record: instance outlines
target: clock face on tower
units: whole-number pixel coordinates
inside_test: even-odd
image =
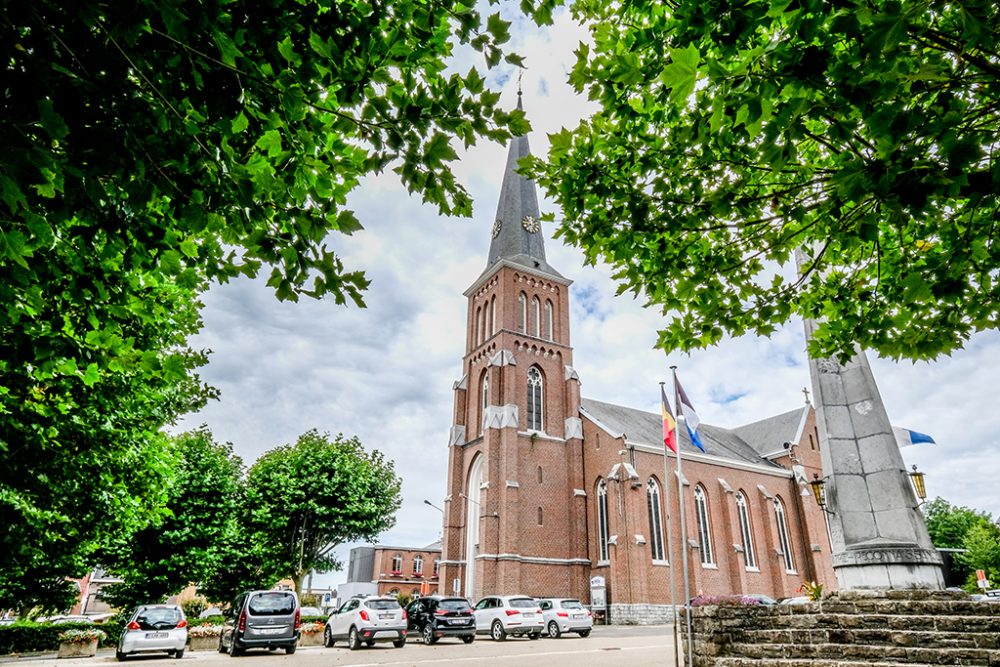
[[[527,232],[531,233],[536,233],[540,231],[540,222],[530,215],[526,215],[522,220],[522,225]]]
[[[496,219],[492,229],[492,237],[495,238],[499,235],[501,229],[502,223],[500,219]]]

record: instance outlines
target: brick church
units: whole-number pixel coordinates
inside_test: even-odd
[[[804,581],[818,581],[835,588],[826,518],[805,483],[822,470],[814,412],[808,401],[797,409],[734,429],[700,425],[705,453],[693,447],[686,433],[680,438],[687,542],[681,545],[675,456],[663,447],[661,415],[581,397],[581,381],[574,368],[569,319],[570,281],[546,261],[534,183],[516,173],[518,161],[530,153],[526,135],[511,140],[485,272],[464,292],[468,300],[467,339],[461,378],[454,384],[454,422],[450,430],[448,479],[440,572],[440,592],[476,599],[490,593],[577,598],[590,605],[592,580],[603,581],[609,623],[662,621],[671,618],[671,576],[678,605],[683,603],[682,548],[687,550],[691,594],[759,593],[775,597],[792,596]],[[657,391],[653,376],[649,377],[650,391]]]

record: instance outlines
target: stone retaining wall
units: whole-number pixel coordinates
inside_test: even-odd
[[[807,665],[818,667],[870,664],[889,665],[977,665],[987,667],[1000,667],[1000,604],[973,602],[963,592],[915,591],[843,591],[830,594],[821,601],[798,605],[756,606],[709,606],[692,608],[694,663],[697,667],[798,667]]]
[[[617,625],[641,625],[664,624],[672,623],[675,617],[674,607],[667,605],[639,604],[619,604],[611,603],[610,608],[610,624]]]

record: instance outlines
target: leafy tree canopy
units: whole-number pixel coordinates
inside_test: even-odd
[[[980,569],[985,571],[990,582],[1000,582],[1000,525],[994,522],[990,514],[965,507],[955,506],[940,498],[936,498],[924,506],[923,511],[929,533],[935,547],[959,549],[964,551],[956,555],[954,561],[966,579],[966,589],[976,590],[975,570]]]
[[[775,0],[747,4],[718,0],[612,3],[577,0],[571,8],[591,29],[592,45],[581,45],[569,82],[602,106],[598,113],[575,129],[553,134],[547,163],[535,160],[532,173],[564,210],[558,234],[584,249],[588,261],[606,260],[614,267],[621,292],[640,294],[671,318],[658,341],[663,348],[686,350],[716,344],[725,334],[769,334],[793,316],[821,322],[809,345],[812,355],[852,354],[855,342],[892,358],[930,358],[960,347],[974,331],[996,328],[1000,314],[1000,247],[994,238],[1000,202],[1000,164],[997,141],[1000,130],[1000,5],[990,0],[865,1]],[[554,3],[525,1],[546,19]],[[807,251],[799,272],[793,264],[798,249]]]
[[[5,525],[0,537],[0,607],[29,597],[35,584],[83,574],[92,553],[120,531],[130,534],[156,517],[169,464],[159,429],[214,395],[194,374],[206,358],[184,342],[201,327],[198,296],[208,283],[270,269],[268,282],[280,299],[327,295],[359,304],[367,282],[360,272],[347,269],[324,242],[333,233],[351,234],[362,226],[344,202],[361,178],[391,166],[408,187],[445,213],[469,214],[470,200],[449,169],[457,144],[507,137],[509,127],[523,132],[523,115],[503,113],[476,68],[463,75],[446,73],[445,60],[460,43],[482,52],[489,67],[499,63],[509,26],[497,16],[482,17],[471,0],[447,0],[443,3],[287,0],[235,3],[224,0],[184,3],[174,0],[101,1],[14,0],[5,3],[0,25],[3,75],[0,97],[0,456],[0,509]],[[45,584],[45,599],[60,586]]]
[[[233,453],[231,444],[216,444],[207,428],[172,437],[172,452],[176,460],[176,468],[168,486],[164,515],[146,527],[118,539],[103,555],[102,560],[108,571],[123,581],[110,586],[101,594],[112,606],[125,609],[137,604],[164,601],[190,584],[202,581],[218,568],[232,565],[222,562],[228,555],[227,544],[243,528],[238,519],[243,467],[242,461]]]
[[[396,512],[401,504],[401,482],[391,461],[387,461],[379,451],[367,453],[357,438],[339,435],[332,439],[326,434],[311,430],[300,436],[295,445],[285,445],[263,455],[250,469],[247,482],[246,507],[250,513],[249,526],[256,559],[275,581],[286,577],[293,578],[300,593],[302,576],[311,570],[322,572],[339,569],[340,565],[333,557],[333,550],[344,542],[370,540],[394,525]]]

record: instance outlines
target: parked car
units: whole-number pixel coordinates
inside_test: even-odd
[[[316,617],[327,616],[323,612],[319,607],[311,606],[304,606],[300,608],[302,617]]]
[[[534,598],[521,595],[489,596],[480,600],[475,607],[476,633],[481,634],[489,634],[495,641],[504,641],[508,635],[527,636],[534,640],[540,637],[544,628],[544,623],[538,603]]]
[[[746,593],[741,595],[741,597],[755,599],[759,604],[764,605],[774,605],[778,602],[773,598],[769,596],[762,594]]]
[[[237,597],[230,609],[226,611],[218,649],[221,654],[227,652],[233,657],[241,655],[249,648],[284,649],[287,655],[295,653],[300,632],[301,617],[298,599],[294,591],[259,590],[244,593]]]
[[[444,637],[458,637],[468,644],[474,641],[476,630],[475,618],[472,607],[466,598],[435,596],[417,598],[407,607],[408,635],[421,637],[424,643],[429,645]]]
[[[324,631],[324,646],[333,647],[336,641],[346,640],[349,650],[357,650],[363,643],[371,648],[377,642],[391,642],[395,648],[403,648],[407,634],[407,617],[406,612],[394,597],[357,597],[346,600],[328,619]]]
[[[577,633],[582,637],[587,637],[591,632],[593,625],[593,614],[577,599],[554,598],[540,600],[539,605],[547,634],[552,638],[559,638],[562,633],[569,632]]]
[[[777,604],[782,605],[793,605],[804,604],[808,603],[812,600],[807,596],[796,596],[792,597],[783,598],[777,601]]]
[[[140,605],[132,610],[119,638],[116,649],[116,660],[121,661],[134,654],[155,653],[166,653],[176,658],[183,658],[188,635],[187,622],[182,609],[176,605],[153,604],[155,605]]]
[[[199,618],[205,618],[213,616],[219,616],[224,614],[221,608],[215,607],[208,607],[199,614]]]

